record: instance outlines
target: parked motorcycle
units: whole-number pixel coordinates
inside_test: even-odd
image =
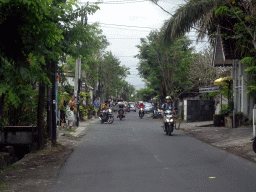
[[[101,123],[108,122],[110,124],[112,124],[114,120],[114,117],[112,113],[112,109],[110,107],[109,109],[102,111],[101,111],[100,115],[100,119]]]
[[[153,119],[160,118],[162,115],[161,110],[159,109],[154,109],[153,114]]]
[[[256,154],[256,136],[252,139],[253,141],[252,146],[253,148],[253,150]]]
[[[174,129],[174,124],[175,122],[174,115],[173,111],[169,110],[166,110],[164,113],[164,126],[163,128],[166,133],[166,135],[172,136],[171,135]]]
[[[141,107],[139,110],[139,117],[142,119],[144,115],[144,109]]]

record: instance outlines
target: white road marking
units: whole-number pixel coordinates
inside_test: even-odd
[[[161,162],[161,161],[155,154],[154,156],[157,160],[157,161]]]

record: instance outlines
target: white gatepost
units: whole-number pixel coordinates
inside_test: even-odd
[[[256,117],[256,109],[253,109],[253,139],[255,136],[255,131]]]
[[[187,100],[184,100],[184,120],[187,121]]]

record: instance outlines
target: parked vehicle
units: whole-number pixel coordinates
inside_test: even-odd
[[[146,103],[145,106],[145,110],[144,108],[145,113],[153,112],[154,108],[152,104],[150,103]]]
[[[144,109],[141,107],[139,110],[139,117],[142,119],[144,115]]]
[[[112,109],[111,108],[107,109],[105,112],[105,110],[101,111],[100,115],[100,119],[101,123],[108,122],[110,124],[112,124],[114,120],[114,117],[112,113]]]
[[[253,148],[253,150],[256,154],[256,136],[252,139],[253,141],[252,146]]]
[[[168,134],[170,137],[174,129],[175,119],[174,120],[174,115],[173,111],[169,110],[166,110],[164,113],[164,124],[163,129],[167,136]]]

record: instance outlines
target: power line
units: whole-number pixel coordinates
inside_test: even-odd
[[[134,26],[123,25],[113,24],[100,23],[98,24],[105,25],[116,26],[120,27],[118,26],[123,27],[127,27],[140,28],[154,29],[157,29],[155,28],[148,27]],[[92,22],[87,22],[90,23],[94,23]]]
[[[140,30],[133,29],[123,28],[117,28],[109,26],[101,26],[103,27],[112,28],[120,30],[134,31],[144,32],[148,32],[150,31]]]
[[[170,3],[176,5],[182,5],[180,4],[175,3],[168,1],[161,0],[158,2],[163,2]]]
[[[175,16],[166,10],[156,2],[152,1],[154,4],[155,4],[165,12],[172,16],[173,17]],[[201,30],[196,28],[192,26],[190,27],[198,31],[202,31]],[[204,33],[208,35],[208,33],[204,32]]]
[[[106,38],[109,39],[128,39],[126,40],[133,39],[142,39],[140,38]],[[191,41],[204,42],[209,42],[207,41],[202,41],[198,40],[200,41],[188,39],[183,39],[186,40]]]
[[[134,55],[132,56],[115,56],[118,57],[134,57]]]
[[[126,40],[133,39],[142,39],[140,38],[106,38],[109,39],[128,39]]]
[[[140,1],[115,1],[101,2],[89,2],[89,4],[97,4],[95,3],[102,4],[122,4],[135,3],[146,2],[147,1],[148,3],[148,0],[144,0]],[[80,4],[87,4],[87,2],[80,2]]]

